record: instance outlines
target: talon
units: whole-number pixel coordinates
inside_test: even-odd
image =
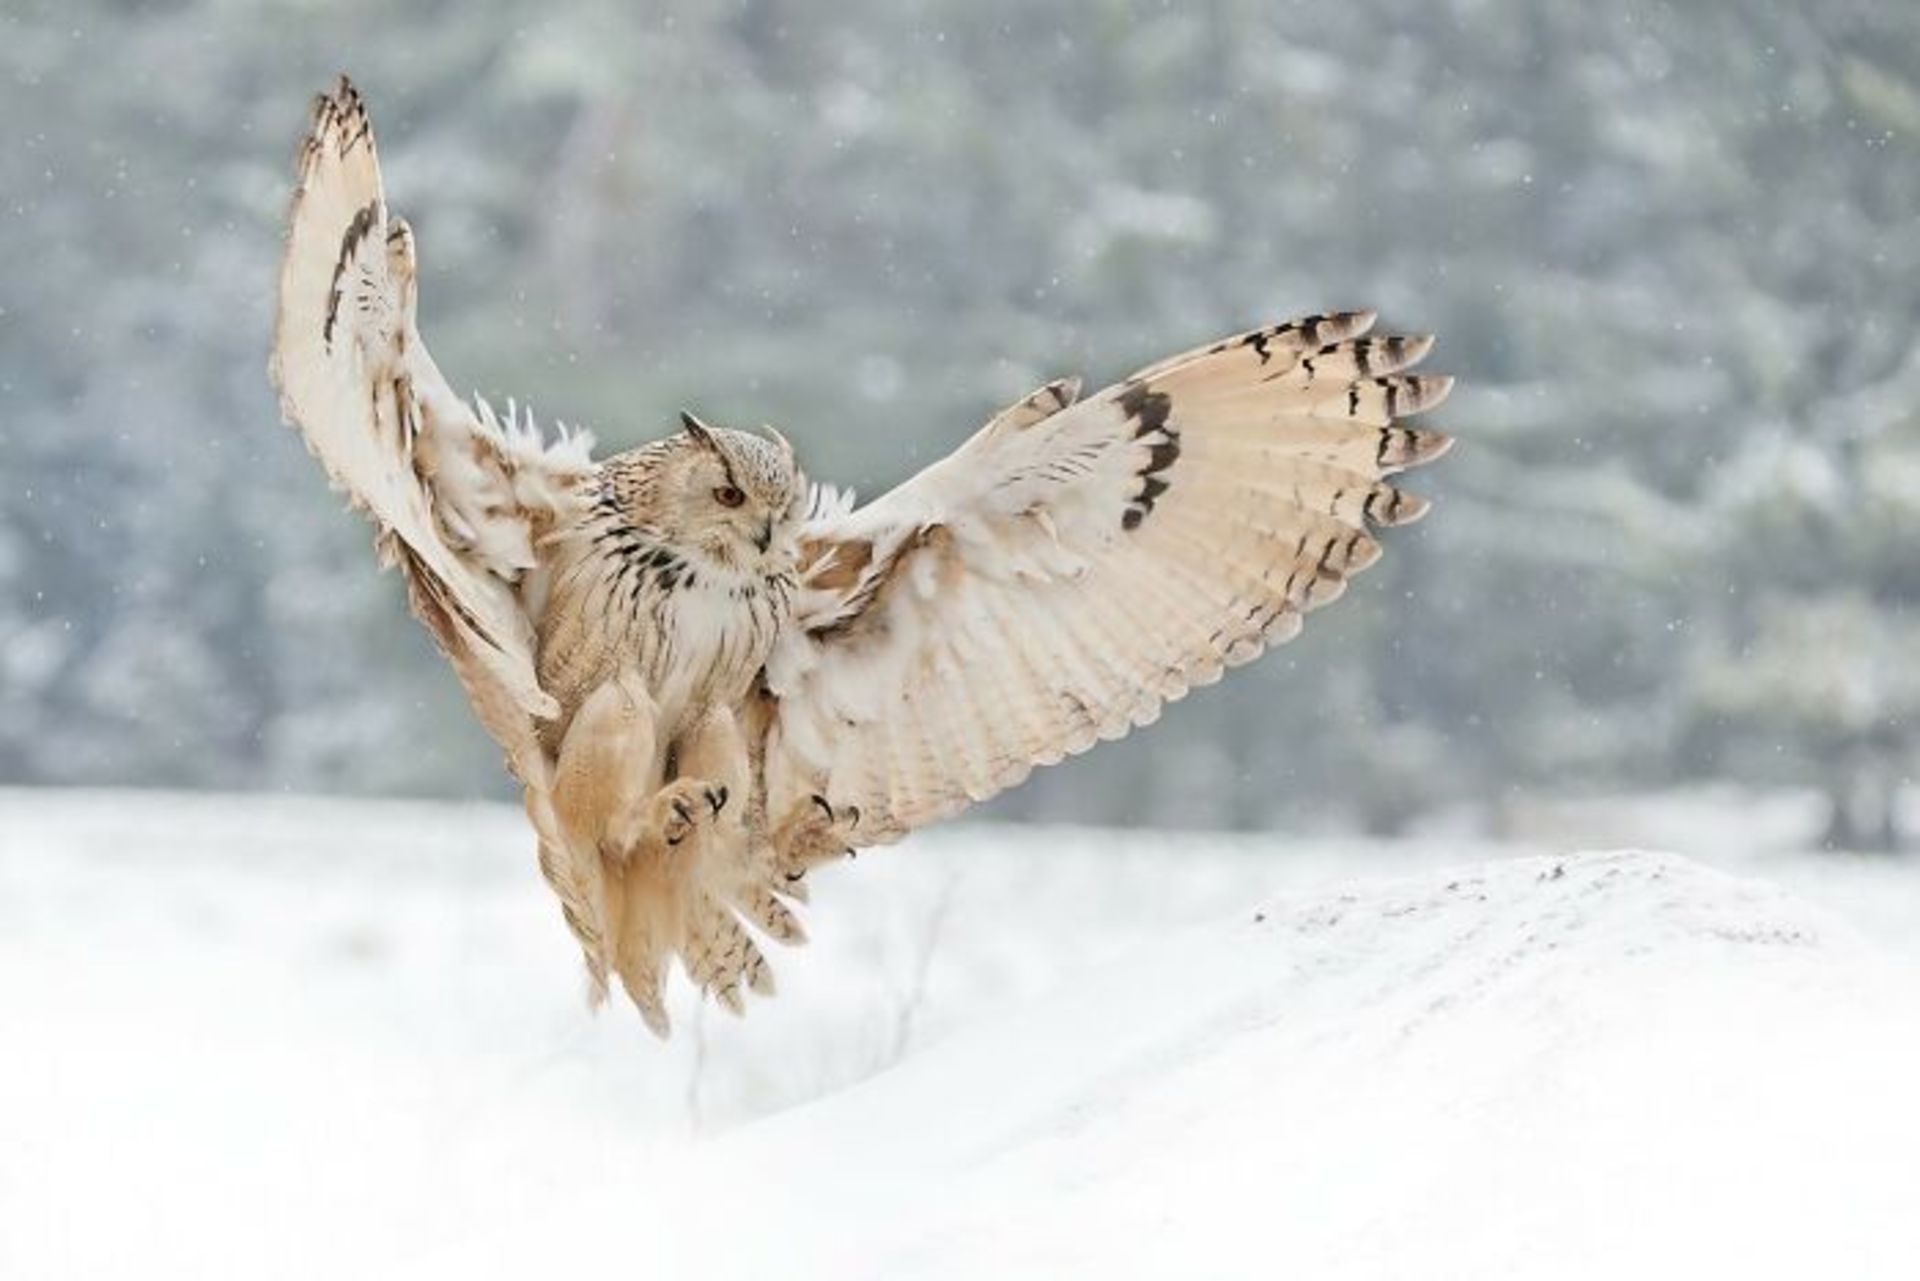
[[[848,805],[847,812],[849,816],[849,825],[856,828],[860,823],[862,812],[857,805]]]
[[[722,783],[717,788],[709,789],[708,794],[708,799],[715,816],[719,815],[727,803],[729,796],[729,789]]]
[[[791,871],[784,874],[784,879],[791,884],[796,884],[802,881],[805,875],[804,869],[799,871]]]
[[[692,810],[684,799],[677,797],[671,801],[671,807],[675,814],[682,822],[691,824],[693,820]]]
[[[677,847],[684,839],[687,834],[686,830],[677,834],[667,837],[665,842],[668,847]]]
[[[819,807],[825,815],[829,823],[833,822],[835,817],[833,809],[825,797],[815,792],[811,797],[813,803]]]

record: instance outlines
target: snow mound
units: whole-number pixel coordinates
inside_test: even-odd
[[[1667,855],[1626,852],[1529,859],[1273,902],[1237,921],[1169,936],[1041,1001],[955,1035],[862,1085],[663,1159],[656,1186],[569,1188],[524,1220],[406,1270],[501,1276],[630,1260],[650,1275],[878,1277],[1438,1277],[1905,1275],[1904,1214],[1920,1152],[1920,1050],[1911,977],[1821,914],[1770,889]]]

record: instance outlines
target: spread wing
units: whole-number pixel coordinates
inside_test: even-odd
[[[570,858],[547,804],[549,766],[536,725],[559,710],[536,677],[534,623],[522,594],[523,578],[536,566],[535,545],[549,528],[578,514],[593,473],[587,438],[576,435],[547,446],[531,421],[510,410],[504,423],[482,402],[469,406],[453,393],[421,341],[415,323],[416,272],[411,231],[386,206],[370,122],[360,95],[343,77],[333,93],[317,98],[309,135],[301,146],[281,274],[271,373],[285,414],[337,485],[374,522],[381,558],[405,573],[412,607],[453,664],[480,720],[507,752],[510,767],[527,786],[528,809],[541,838],[541,862],[586,953],[596,992],[604,988],[597,857]]]
[[[1076,404],[1072,384],[1051,384],[997,416],[956,452],[858,511],[829,498],[802,529],[799,616],[768,669],[779,712],[768,745],[768,781],[776,806],[817,793],[860,810],[855,842],[881,843],[1020,782],[1033,769],[1155,720],[1162,706],[1297,633],[1305,613],[1332,600],[1381,553],[1370,528],[1414,521],[1429,505],[1382,478],[1441,455],[1450,439],[1396,421],[1441,403],[1452,380],[1406,373],[1432,346],[1428,338],[1365,335],[1374,318],[1365,312],[1317,316],[1244,334],[1162,361]]]

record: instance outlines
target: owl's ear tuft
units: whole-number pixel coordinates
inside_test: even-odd
[[[772,426],[763,424],[761,428],[762,432],[781,449],[790,464],[795,463],[796,457],[793,447],[786,437]]]
[[[720,449],[711,428],[689,411],[681,410],[680,417],[685,432],[698,444],[717,453]]]

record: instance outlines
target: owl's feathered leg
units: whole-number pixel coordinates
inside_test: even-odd
[[[804,876],[811,869],[852,851],[862,814],[856,805],[835,805],[823,791],[828,781],[825,772],[794,765],[789,753],[777,753],[779,768],[770,773],[769,744],[778,731],[778,701],[763,688],[746,708],[753,782],[748,825],[751,843],[751,860],[759,883],[773,892],[774,906],[780,908],[779,896],[805,903],[809,896]]]
[[[568,833],[582,848],[597,849],[608,859],[622,860],[643,837],[654,819],[650,781],[656,774],[658,708],[637,673],[623,672],[588,694],[567,726],[557,754],[553,788],[554,809]]]
[[[553,808],[570,841],[579,848],[598,852],[605,874],[610,964],[651,1030],[664,1038],[670,1028],[661,992],[665,962],[681,932],[679,896],[664,858],[643,856],[644,848],[665,846],[661,813],[680,819],[653,783],[659,776],[658,707],[637,673],[623,672],[591,692],[581,703],[561,738],[553,774]]]
[[[724,706],[711,707],[670,749],[676,779],[670,781],[690,784],[705,791],[716,791],[725,797],[745,799],[750,783],[745,743],[735,715]],[[739,829],[744,805],[735,805],[723,816],[717,810],[713,821],[717,829]],[[720,810],[727,809],[723,800]]]
[[[738,1008],[740,984],[762,987],[766,963],[724,902],[735,879],[736,848],[745,844],[736,804],[728,814],[729,799],[745,793],[749,783],[744,744],[730,711],[713,710],[672,743],[660,741],[659,709],[637,674],[624,673],[594,690],[582,703],[561,739],[555,771],[554,806],[571,837],[600,852],[606,872],[612,967],[650,1028],[663,1037],[670,1028],[661,989],[671,957],[679,953],[696,983],[732,1008]],[[677,776],[653,786],[670,768]]]
[[[688,777],[712,780],[741,800],[701,833],[687,864],[685,931],[680,950],[690,976],[700,988],[734,1014],[744,1012],[743,986],[766,995],[773,992],[772,973],[761,951],[744,926],[740,913],[785,942],[801,937],[798,924],[755,885],[749,858],[752,778],[746,738],[733,710],[714,706],[684,738],[673,754],[679,769]]]
[[[774,831],[773,846],[784,874],[795,884],[813,867],[851,852],[861,816],[857,806],[834,806],[824,794],[813,793],[792,805]]]
[[[735,791],[727,785],[704,777],[683,777],[666,782],[647,803],[642,820],[632,828],[630,838],[610,840],[609,856],[621,858],[669,857],[691,855],[696,834],[719,821]]]

